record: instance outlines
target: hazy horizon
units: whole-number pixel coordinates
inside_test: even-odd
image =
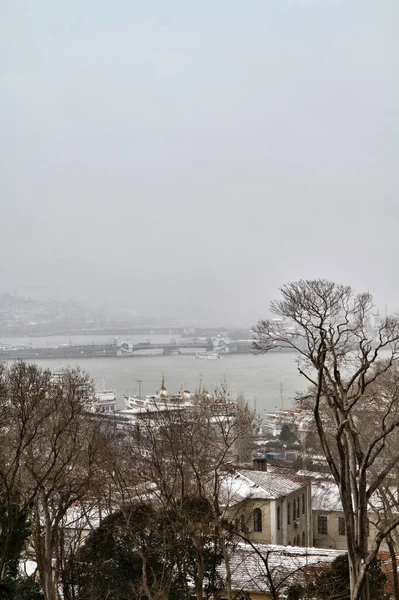
[[[322,277],[351,285],[358,291],[371,291],[380,309],[399,310],[398,254],[399,62],[399,5],[392,0],[382,2],[327,0],[228,2],[185,3],[177,0],[148,2],[85,0],[73,6],[65,1],[15,2],[1,2],[1,152],[0,290],[43,299],[68,299],[90,306],[118,310],[136,306],[185,308],[235,324],[250,324],[268,312],[268,304],[285,282],[305,278]]]

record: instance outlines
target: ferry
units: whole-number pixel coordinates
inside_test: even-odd
[[[94,399],[92,405],[92,411],[96,413],[114,414],[116,407],[116,395],[115,391],[111,390],[105,390],[95,392]]]
[[[135,396],[124,396],[126,408],[122,413],[138,413],[150,411],[151,412],[162,410],[181,410],[187,408],[192,408],[193,404],[186,392],[185,395],[181,394],[171,395],[173,396],[164,397],[159,394],[147,396],[145,399],[141,399]]]
[[[187,389],[177,394],[169,394],[169,393],[165,386],[165,379],[162,375],[161,390],[155,394],[147,395],[144,400],[136,396],[124,396],[126,408],[124,411],[119,411],[123,414],[132,414],[149,411],[170,410],[179,410],[193,407],[193,400],[191,394]]]
[[[174,394],[170,394],[166,388],[164,376],[162,376],[161,390],[155,394],[148,395],[143,399],[136,396],[124,396],[125,409],[118,411],[118,415],[128,417],[150,412],[156,412],[170,410],[189,410],[194,408],[198,402],[204,402],[208,407],[214,416],[230,416],[234,415],[237,409],[237,403],[223,397],[216,397],[206,392],[199,391],[193,394],[187,390]]]

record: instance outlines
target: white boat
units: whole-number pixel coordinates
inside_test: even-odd
[[[146,404],[146,400],[141,399],[136,396],[125,396],[124,394],[123,398],[126,406],[126,409],[136,409],[145,408]]]
[[[152,395],[147,395],[144,400],[136,396],[124,396],[126,411],[132,411],[132,413],[161,410],[177,410],[187,408],[191,408],[193,405],[190,391],[186,390],[177,394],[169,394],[165,386],[164,375],[162,379],[160,391]]]
[[[197,352],[196,354],[196,358],[200,359],[211,360],[219,359],[221,358],[218,352],[214,351],[210,351],[206,352]]]
[[[93,412],[99,413],[114,414],[116,405],[116,393],[111,390],[102,390],[95,393],[93,402],[92,407]]]
[[[157,395],[147,396],[144,400],[134,397],[129,397],[125,396],[124,399],[126,407],[126,411],[132,411],[133,413],[148,412],[152,412],[162,410],[180,410],[193,407],[193,405],[190,399],[185,398],[180,394],[168,397],[168,398],[163,397],[158,394]]]

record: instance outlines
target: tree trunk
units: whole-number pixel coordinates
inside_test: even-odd
[[[196,591],[197,600],[203,600],[203,589],[204,567],[203,544],[200,536],[197,537],[195,537],[193,541],[196,552],[197,564]]]
[[[58,585],[52,564],[54,551],[53,537],[51,520],[45,498],[43,492],[40,492],[42,502],[38,499],[36,503],[34,514],[34,542],[36,557],[40,578],[43,588],[44,600],[59,600]]]
[[[357,551],[355,554],[354,560],[352,560],[349,553],[348,554],[350,578],[350,588],[351,600],[370,600],[369,591],[368,574],[364,567],[364,560],[361,554]]]
[[[58,600],[59,598],[57,584],[53,571],[52,558],[48,556],[45,556],[44,561],[40,561],[42,562],[41,570],[39,566],[40,573],[43,587],[43,591],[45,600]]]
[[[350,585],[350,594],[351,600],[369,600],[369,590],[367,572],[365,572],[364,562],[368,554],[367,521],[367,506],[366,493],[362,486],[356,495],[353,489],[353,480],[347,472],[343,469],[343,475],[339,486],[341,499],[342,504],[346,518],[346,535],[348,554]]]
[[[389,549],[392,566],[393,584],[394,600],[399,600],[399,584],[398,571],[398,567],[395,549],[395,545],[391,535],[387,536],[387,544]]]
[[[50,564],[48,571],[46,568],[46,572],[44,576],[44,583],[43,587],[44,595],[45,600],[57,600],[58,595],[55,589],[54,583],[51,571],[51,566]]]
[[[222,551],[226,572],[226,579],[225,583],[226,591],[226,595],[228,600],[232,600],[233,596],[232,591],[232,580],[230,563],[230,559],[225,539],[224,538],[220,531],[218,531],[219,534]]]

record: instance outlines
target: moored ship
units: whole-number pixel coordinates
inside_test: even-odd
[[[132,414],[149,411],[170,410],[179,410],[192,407],[193,405],[192,397],[190,392],[186,390],[176,394],[170,394],[166,388],[164,375],[162,375],[161,388],[156,394],[148,395],[143,399],[136,396],[124,396],[124,398],[126,409],[120,412],[123,414]]]

